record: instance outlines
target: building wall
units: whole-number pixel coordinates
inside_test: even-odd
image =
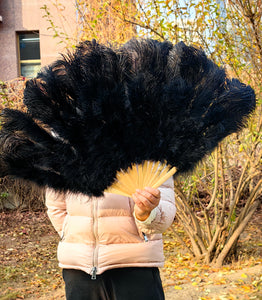
[[[75,2],[74,0],[60,0],[59,2],[64,5],[60,7],[62,11],[62,14],[52,5],[50,0],[0,0],[0,14],[2,17],[2,22],[0,22],[0,80],[10,80],[19,77],[19,63],[17,37],[17,32],[35,31],[39,31],[40,43],[41,66],[45,66],[55,60],[59,55],[59,53],[65,52],[65,44],[60,42],[59,38],[53,38],[53,31],[48,28],[50,25],[44,16],[45,12],[41,7],[46,4],[52,16],[54,23],[61,28],[70,37],[74,36],[77,28],[76,23],[76,15],[74,6]]]

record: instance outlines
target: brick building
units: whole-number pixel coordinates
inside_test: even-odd
[[[47,5],[49,11],[55,25],[60,27],[70,36],[74,35],[77,27],[76,24],[77,22],[75,8],[75,0],[60,0],[62,15],[57,11],[57,8],[52,5],[50,0],[0,0],[0,80],[10,80],[20,76],[29,77],[33,77],[41,67],[50,63],[56,59],[60,53],[65,51],[63,43],[59,43],[59,39],[53,37],[54,32],[48,28],[50,24],[45,16],[46,10],[42,9],[43,5]]]

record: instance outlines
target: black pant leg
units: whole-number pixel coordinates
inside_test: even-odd
[[[96,280],[92,280],[90,275],[80,270],[68,269],[63,269],[63,278],[65,283],[66,299],[69,300],[111,300],[109,295],[106,289],[104,284],[103,275],[98,275]]]
[[[165,298],[161,280],[158,268],[151,268],[132,267],[126,268],[113,269],[105,272],[106,277],[105,282],[106,287],[110,294],[110,300],[164,300]]]

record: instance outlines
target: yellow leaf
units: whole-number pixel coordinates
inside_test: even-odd
[[[197,282],[193,282],[192,284],[193,286],[197,286],[199,284]]]
[[[182,287],[180,286],[174,286],[174,289],[178,290],[182,290]]]
[[[245,292],[249,292],[251,289],[251,287],[249,286],[243,286],[245,285],[241,286],[242,288]]]
[[[243,278],[247,278],[248,276],[244,273],[242,273],[241,276]]]

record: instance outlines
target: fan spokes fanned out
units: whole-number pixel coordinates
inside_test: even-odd
[[[146,187],[158,188],[161,185],[170,177],[176,173],[176,167],[171,168],[170,166],[165,163],[149,161],[146,161],[141,164],[134,164],[125,171],[119,171],[116,176],[116,179],[112,186],[109,187],[105,192],[118,194],[121,195],[131,197],[134,192],[138,189],[143,189]]]

